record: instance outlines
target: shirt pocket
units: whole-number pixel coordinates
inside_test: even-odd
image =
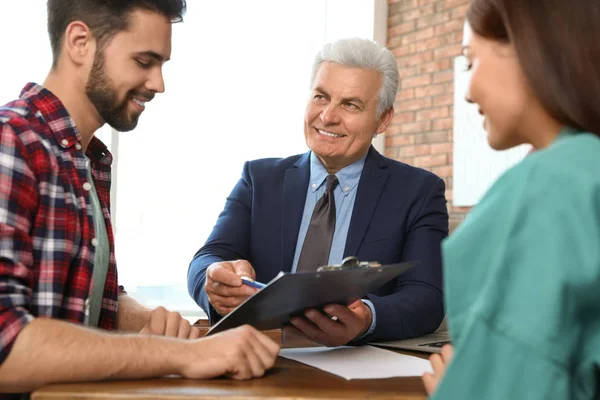
[[[81,196],[78,197],[66,171],[59,174],[59,182],[57,182],[57,193],[55,205],[55,214],[60,217],[61,221],[57,225],[56,229],[63,232],[64,240],[64,246],[62,250],[73,258],[75,258],[80,250],[83,235],[82,218],[86,216],[85,209],[85,204],[82,209],[82,203],[86,200]]]

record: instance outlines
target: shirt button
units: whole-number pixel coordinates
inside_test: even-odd
[[[79,143],[78,142],[75,146],[77,150],[81,150],[82,148],[81,144]]]
[[[99,241],[95,238],[94,237],[91,241],[91,244],[95,247],[97,246],[98,242]]]
[[[83,189],[87,191],[90,191],[92,186],[91,185],[89,182],[85,182],[83,185]]]
[[[312,184],[312,187],[315,188],[317,187],[317,184]]]
[[[70,142],[66,139],[63,139],[61,142],[61,143],[63,146],[67,146],[69,143]]]
[[[349,187],[345,187],[344,190],[345,192],[346,190],[346,192],[350,190],[350,188]]]

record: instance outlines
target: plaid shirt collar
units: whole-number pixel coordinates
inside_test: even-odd
[[[63,148],[68,149],[74,146],[82,140],[80,133],[69,113],[60,99],[47,89],[35,83],[30,82],[23,89],[20,97],[24,100],[30,102],[39,112],[35,115],[48,125],[56,140]],[[89,143],[86,154],[93,164],[100,164],[107,167],[111,166],[113,159],[112,155],[105,144],[100,140],[94,136]]]

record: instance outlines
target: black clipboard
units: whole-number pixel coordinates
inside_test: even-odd
[[[224,317],[208,331],[209,335],[247,324],[252,326],[259,330],[278,329],[289,323],[291,317],[300,314],[308,308],[320,309],[326,305],[334,303],[343,304],[349,304],[363,297],[413,267],[417,262],[408,262],[388,265],[366,266],[351,268],[339,268],[339,270],[325,270],[314,272],[288,273],[280,273],[264,287]]]

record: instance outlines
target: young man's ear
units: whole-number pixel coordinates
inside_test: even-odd
[[[91,29],[84,23],[80,21],[71,22],[66,29],[63,42],[62,55],[67,57],[70,62],[79,65],[84,65],[91,55],[92,59],[95,52],[95,41],[92,35]]]

